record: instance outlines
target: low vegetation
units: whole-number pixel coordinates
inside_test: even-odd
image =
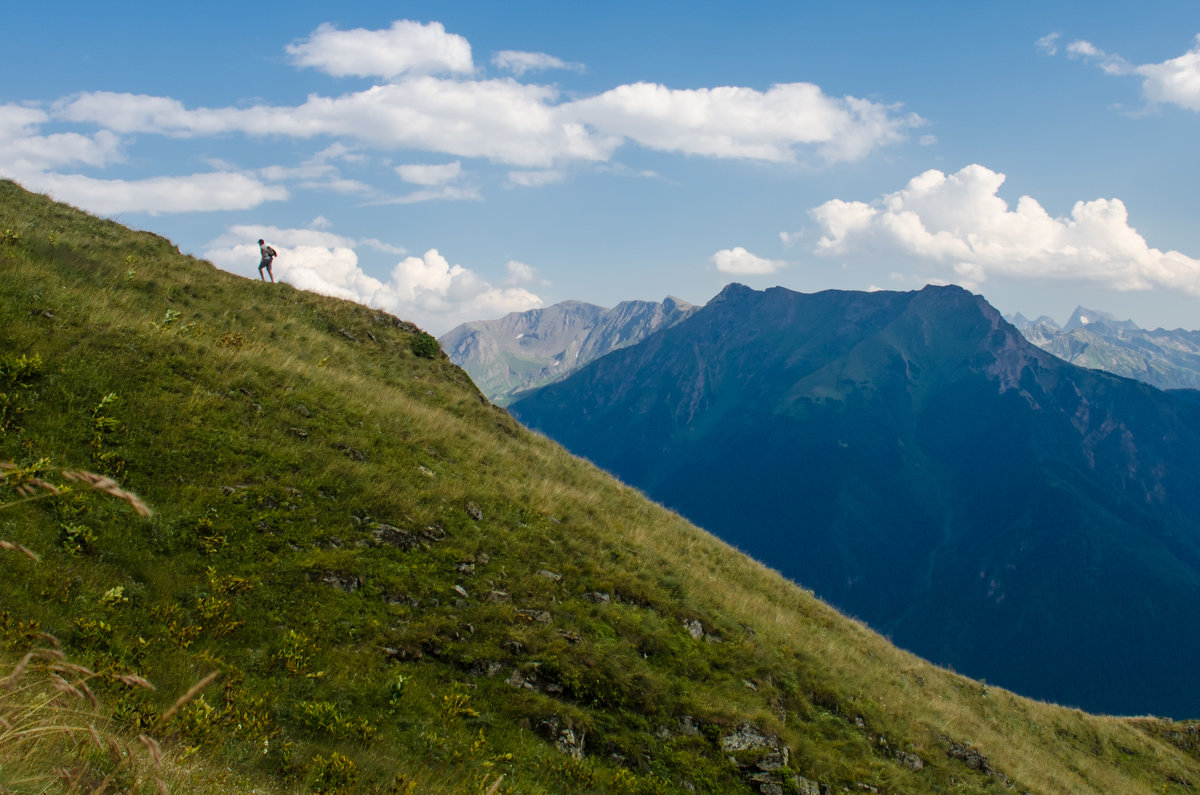
[[[1200,783],[1194,725],[1101,717],[1027,700],[927,664],[520,425],[494,406],[410,324],[362,306],[229,275],[181,254],[167,242],[0,184],[0,444],[0,540],[0,790],[201,790],[532,793],[834,792],[1186,792]]]

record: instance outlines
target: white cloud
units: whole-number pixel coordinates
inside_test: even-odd
[[[178,176],[157,177],[139,180],[99,179],[73,174],[44,173],[24,176],[23,183],[28,188],[46,193],[56,199],[100,215],[112,215],[128,212],[144,212],[154,215],[166,213],[249,209],[268,201],[286,200],[288,191],[280,186],[268,185],[253,177],[244,174],[217,172]]]
[[[1149,102],[1157,104],[1174,104],[1193,111],[1200,111],[1200,35],[1196,35],[1192,48],[1180,56],[1158,63],[1134,65],[1118,55],[1106,53],[1090,42],[1079,40],[1068,45],[1067,51],[1070,56],[1096,62],[1106,74],[1117,76],[1138,76],[1143,79],[1142,92]]]
[[[508,275],[504,283],[507,286],[516,286],[526,284],[532,284],[536,279],[536,270],[531,266],[516,260],[511,260],[506,263],[506,270]]]
[[[1040,51],[1048,55],[1056,55],[1058,48],[1058,40],[1061,36],[1059,32],[1054,32],[1039,38],[1035,43],[1035,47]]]
[[[379,249],[379,241],[356,241],[325,230],[237,226],[210,243],[205,256],[223,269],[257,279],[258,251],[256,240],[262,236],[280,253],[274,265],[274,278],[302,289],[348,299],[390,312],[439,335],[461,322],[535,308],[543,304],[538,296],[518,286],[494,286],[462,265],[452,264],[434,248],[420,257],[408,256],[398,262],[385,280],[373,277],[361,268],[355,248],[366,244]],[[508,266],[509,277],[532,275],[532,269],[519,263]]]
[[[464,171],[459,161],[438,166],[400,165],[395,173],[424,189],[389,199],[381,188],[341,175],[342,163],[362,164],[366,156],[357,149],[435,153],[455,158],[479,158],[510,167],[509,184],[534,187],[564,180],[572,164],[608,165],[618,147],[628,144],[674,153],[775,162],[860,160],[879,147],[899,141],[924,122],[914,114],[902,114],[897,107],[850,97],[834,98],[810,83],[779,84],[765,91],[733,86],[679,90],[649,83],[622,85],[594,96],[566,97],[554,86],[522,83],[514,78],[477,79],[469,42],[438,24],[400,20],[382,30],[341,30],[326,24],[286,48],[294,63],[334,75],[381,78],[380,84],[334,96],[310,95],[300,104],[189,108],[173,97],[102,91],[84,92],[43,107],[0,105],[0,171],[98,212],[170,212],[251,208],[265,201],[286,199],[290,189],[312,189],[359,195],[374,203],[481,199],[478,187],[455,184]],[[84,166],[101,168],[123,160],[121,135],[153,134],[182,139],[238,134],[270,139],[322,140],[321,150],[300,164],[271,166],[249,174],[224,162],[210,173],[127,181],[53,172]],[[579,68],[545,53],[502,51],[494,62],[521,75],[536,68]],[[99,126],[93,135],[65,131],[43,136],[41,129],[50,124]]]
[[[0,172],[19,179],[49,169],[70,165],[105,166],[123,159],[120,138],[109,130],[102,130],[91,136],[73,133],[40,134],[40,127],[49,121],[49,115],[42,109],[11,104],[0,105]]]
[[[408,164],[395,167],[395,172],[406,182],[422,185],[433,186],[453,181],[463,173],[460,160],[445,164]]]
[[[506,50],[497,53],[493,56],[492,63],[499,68],[512,72],[518,76],[522,76],[527,72],[554,69],[561,69],[582,72],[584,68],[583,64],[566,62],[559,58],[544,53]]]
[[[334,97],[310,96],[302,105],[188,109],[172,98],[105,92],[84,93],[54,105],[55,118],[76,122],[92,122],[122,133],[148,132],[182,137],[237,132],[257,136],[342,137],[385,149],[411,149],[487,159],[515,166],[548,168],[569,161],[607,162],[618,145],[628,141],[656,150],[717,157],[789,162],[812,156],[830,162],[861,159],[879,146],[895,143],[924,121],[914,114],[901,115],[896,107],[850,97],[833,98],[809,83],[779,84],[764,92],[742,86],[679,90],[643,82],[620,86],[598,95],[564,102],[554,87],[521,83],[512,79],[476,80],[417,75]]]
[[[566,173],[561,170],[552,169],[536,171],[509,171],[508,178],[511,184],[523,187],[535,187],[562,182],[566,177]]]
[[[598,95],[571,103],[570,112],[602,133],[632,140],[651,149],[700,155],[781,162],[796,162],[798,147],[812,147],[827,161],[859,160],[877,146],[901,141],[907,129],[924,123],[917,115],[895,116],[896,108],[851,97],[837,99],[824,94],[818,86],[808,83],[778,84],[763,92],[750,88],[729,86],[713,88],[675,90],[659,84],[641,83],[620,86]]]
[[[367,203],[375,205],[397,205],[412,204],[430,201],[480,201],[484,198],[476,187],[463,187],[452,185],[443,185],[415,191],[407,194],[377,200]]]
[[[973,287],[990,277],[1098,283],[1116,289],[1177,289],[1200,295],[1200,262],[1176,251],[1163,252],[1150,246],[1129,223],[1125,205],[1117,198],[1076,202],[1069,217],[1052,218],[1034,198],[1022,195],[1013,210],[997,193],[1006,177],[974,163],[949,176],[935,169],[916,176],[901,190],[870,202],[830,200],[809,212],[824,231],[816,246],[816,253],[849,261],[877,263],[902,261],[917,265],[938,277]]]
[[[740,246],[730,249],[721,250],[712,255],[710,259],[719,271],[726,273],[744,275],[761,275],[773,273],[785,267],[787,263],[779,260],[771,260],[756,256]]]
[[[464,37],[447,33],[441,23],[433,22],[426,24],[405,20],[397,20],[387,30],[368,30],[360,28],[343,31],[327,23],[320,26],[306,39],[287,46],[286,50],[297,65],[316,68],[336,77],[348,76],[394,78],[403,74],[469,73],[474,70],[470,45]]]

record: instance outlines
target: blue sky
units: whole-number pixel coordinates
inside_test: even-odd
[[[621,300],[676,297],[703,304],[730,281],[795,289],[915,289],[927,283],[958,283],[983,294],[1002,311],[1064,320],[1078,303],[1153,327],[1200,329],[1200,147],[1200,2],[673,3],[449,2],[68,3],[49,1],[6,8],[0,93],[0,174],[77,206],[159,234],[233,272],[255,277],[259,236],[278,248],[277,279],[382,307],[440,334],[459,323],[574,298],[610,306]]]

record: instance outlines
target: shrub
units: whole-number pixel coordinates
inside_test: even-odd
[[[435,337],[425,332],[418,332],[413,338],[411,344],[411,350],[417,357],[432,359],[437,358],[441,352],[440,345]]]

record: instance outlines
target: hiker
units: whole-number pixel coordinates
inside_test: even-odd
[[[266,278],[262,275],[264,267],[269,275],[272,283],[274,282],[272,267],[273,259],[277,256],[277,252],[270,246],[265,244],[264,240],[260,239],[258,242],[260,249],[261,261],[258,269],[261,277],[265,282]]]

